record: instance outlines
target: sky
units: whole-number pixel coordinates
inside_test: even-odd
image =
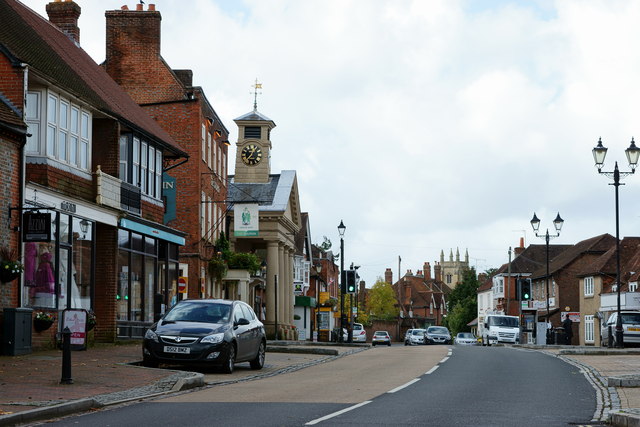
[[[551,243],[572,244],[607,232],[615,236],[615,190],[611,179],[597,173],[591,151],[600,137],[609,150],[603,171],[613,171],[616,160],[621,170],[630,171],[624,152],[633,136],[640,138],[640,25],[640,2],[629,0],[533,0],[529,1],[471,0],[149,0],[162,15],[162,56],[173,69],[192,69],[194,85],[200,86],[231,134],[229,170],[233,174],[237,128],[233,120],[253,109],[252,86],[257,79],[263,86],[257,100],[259,111],[273,120],[271,171],[296,170],[302,211],[309,212],[312,242],[321,243],[325,235],[339,253],[338,225],[344,220],[345,265],[360,265],[359,274],[369,287],[391,267],[395,282],[400,272],[421,270],[424,262],[435,263],[444,254],[468,251],[470,265],[480,272],[509,262],[509,247],[545,243],[530,228],[534,211],[541,220],[540,233],[554,232],[553,221],[558,211],[565,221],[561,234]],[[81,46],[99,63],[105,59],[105,10],[135,9],[136,0],[76,0],[83,10],[79,21]],[[620,187],[620,236],[640,236],[640,176],[627,176]],[[44,17],[47,0],[22,1]]]

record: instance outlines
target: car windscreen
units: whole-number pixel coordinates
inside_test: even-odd
[[[622,323],[627,324],[640,324],[640,313],[621,313]]]
[[[442,327],[430,327],[427,331],[428,333],[435,334],[448,334],[448,330],[446,328]]]
[[[419,335],[424,335],[425,331],[426,330],[418,329],[412,331],[412,335],[421,336]]]
[[[375,336],[379,336],[386,337],[387,335],[387,333],[385,332],[375,332],[374,334]]]
[[[514,327],[518,327],[518,320],[517,318],[502,316],[493,316],[489,318],[489,326]]]
[[[473,339],[474,338],[473,334],[469,333],[459,333],[458,336],[460,338],[469,338]]]
[[[363,328],[364,327],[360,324],[354,324],[353,326],[353,330],[362,330]]]
[[[193,302],[184,302],[178,304],[171,309],[163,319],[165,321],[185,321],[192,322],[215,323],[225,323],[229,321],[230,305],[226,304],[205,303]]]

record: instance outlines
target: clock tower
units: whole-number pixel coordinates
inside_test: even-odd
[[[271,147],[270,134],[271,130],[276,126],[272,120],[258,112],[254,107],[253,111],[234,120],[238,127],[238,135],[235,170],[235,175],[234,179],[235,183],[266,183],[269,181],[270,169],[270,151]]]

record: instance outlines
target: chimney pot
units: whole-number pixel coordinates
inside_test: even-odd
[[[140,4],[140,3],[136,5],[136,10],[139,11],[143,11],[143,4]]]
[[[127,5],[123,5],[122,7],[121,5],[121,10],[128,11],[126,10],[130,10],[129,9]]]
[[[149,4],[148,6],[148,10],[150,11],[154,11],[156,10],[155,8],[155,4]]]

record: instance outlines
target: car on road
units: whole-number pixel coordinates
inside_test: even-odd
[[[224,373],[232,373],[236,363],[249,362],[252,369],[262,369],[265,360],[266,338],[264,326],[251,307],[242,301],[215,299],[194,299],[180,301],[146,331],[143,342],[143,365],[150,367],[157,367],[159,363],[199,365],[220,367]]]
[[[623,344],[640,344],[640,311],[620,311],[623,331]],[[609,335],[610,330],[614,347],[616,347],[615,337],[617,317],[618,312],[613,312],[608,318],[601,328],[601,345],[605,347],[608,343]]]
[[[404,340],[404,344],[405,346],[410,345],[410,340],[411,334],[413,330],[414,329],[408,329],[405,334]]]
[[[352,337],[352,341],[355,342],[366,342],[367,340],[367,336],[366,331],[363,325],[359,323],[354,323],[353,326]]]
[[[476,345],[478,344],[478,340],[476,336],[470,332],[461,332],[456,335],[454,342],[457,345]]]
[[[411,336],[410,334],[409,340],[409,344],[412,345],[423,345],[426,343],[425,340],[425,334],[426,330],[424,329],[412,329]]]
[[[391,346],[391,338],[388,332],[386,331],[375,331],[372,338],[372,346],[374,346],[378,344],[385,344],[389,346]]]
[[[449,331],[446,327],[440,326],[431,326],[426,329],[425,335],[425,344],[451,344],[451,336]]]

